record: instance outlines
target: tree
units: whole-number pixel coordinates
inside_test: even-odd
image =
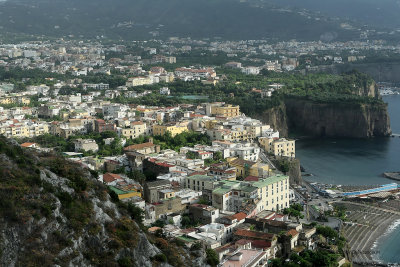
[[[215,152],[213,155],[213,159],[218,162],[223,161],[224,159],[222,153],[219,151]]]
[[[192,151],[188,151],[186,154],[186,158],[189,159],[198,159],[198,157],[196,153]]]
[[[206,252],[207,257],[206,255],[207,262],[208,264],[214,267],[218,265],[219,263],[219,258],[216,252],[214,251],[216,250],[211,249],[207,249]]]
[[[330,239],[336,238],[338,237],[338,233],[334,230],[331,228],[327,226],[317,226],[317,233],[320,234],[326,238],[332,238]]]

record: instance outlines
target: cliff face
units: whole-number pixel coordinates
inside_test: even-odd
[[[281,105],[267,110],[266,110],[261,114],[259,114],[255,116],[254,117],[271,126],[274,130],[278,130],[282,136],[287,136],[288,134],[288,125],[286,113],[286,108],[284,104]]]
[[[365,96],[374,98],[378,98],[379,96],[379,92],[377,84],[374,82],[371,83],[371,84],[361,87],[356,90],[355,91],[356,94],[360,96]]]
[[[308,100],[290,99],[285,99],[286,113],[288,119],[288,125],[290,130],[302,131],[308,135],[317,136],[340,137],[350,137],[361,138],[379,136],[387,136],[391,133],[389,117],[387,111],[387,107],[384,105],[355,104],[321,103],[317,103]]]

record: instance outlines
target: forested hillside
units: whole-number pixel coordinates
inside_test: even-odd
[[[57,36],[72,35],[76,37],[95,37],[100,36],[117,39],[139,39],[155,37],[188,36],[195,38],[205,38],[220,37],[230,39],[258,39],[265,38],[311,40],[317,40],[329,33],[339,40],[359,38],[359,34],[352,30],[346,30],[340,27],[340,22],[319,16],[318,24],[312,15],[283,10],[270,5],[262,5],[236,0],[113,0],[85,0],[81,1],[73,0],[13,0],[4,2],[1,7],[0,26],[3,32]]]

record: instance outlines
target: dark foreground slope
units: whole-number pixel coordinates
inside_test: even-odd
[[[24,150],[0,136],[0,266],[150,266],[157,264],[157,259],[165,259],[169,262],[163,265],[190,266],[194,264],[184,249],[171,243],[167,246],[157,246],[166,242],[146,234],[140,224],[140,214],[134,207],[111,201],[107,189],[93,177],[90,172],[76,164],[52,154],[40,154],[28,150]],[[203,261],[199,260],[198,265]]]

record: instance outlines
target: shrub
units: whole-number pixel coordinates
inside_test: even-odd
[[[208,264],[214,267],[215,265],[216,267],[219,263],[219,259],[217,253],[212,249],[207,249],[206,252],[207,258],[206,256],[207,262]]]
[[[153,259],[154,260],[158,262],[166,262],[167,260],[167,258],[165,254],[158,254],[154,256]]]
[[[133,263],[131,259],[127,257],[123,257],[125,258],[120,258],[118,261],[119,266],[124,267],[129,267],[133,266]]]

